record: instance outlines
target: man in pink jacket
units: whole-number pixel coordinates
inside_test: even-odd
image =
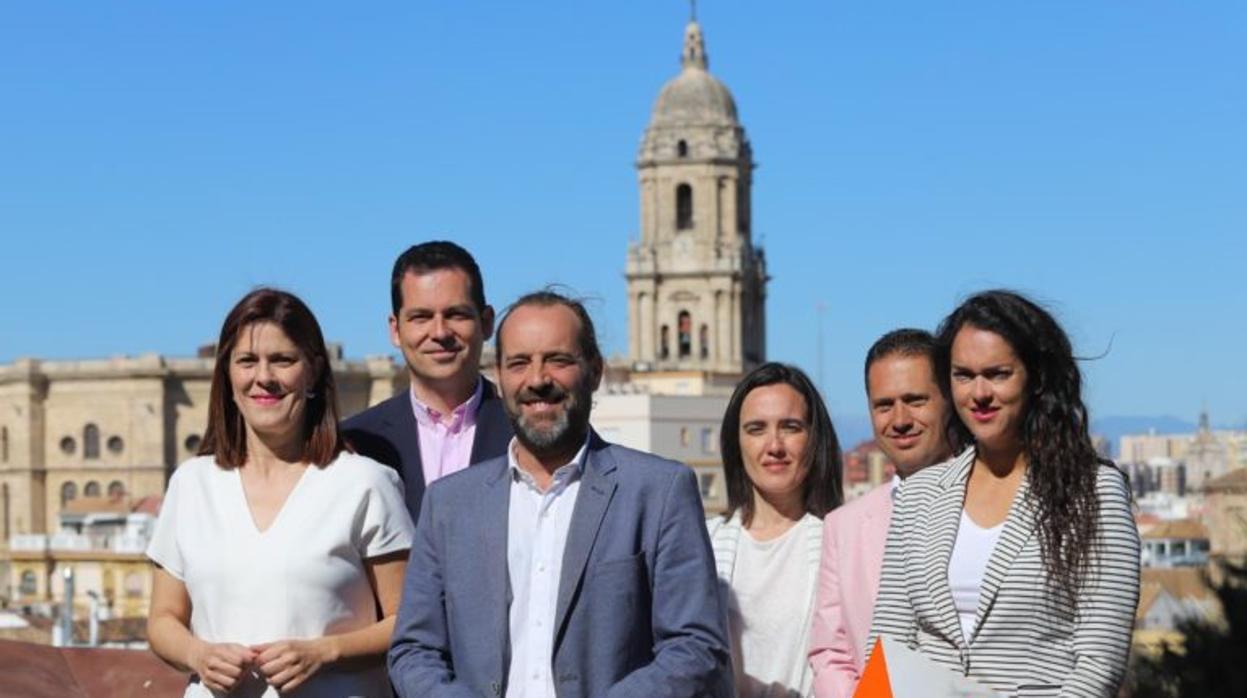
[[[924,330],[900,329],[882,336],[868,351],[865,367],[867,395],[875,441],[896,467],[897,474],[893,480],[832,511],[824,520],[823,545],[815,611],[812,622],[809,656],[814,673],[814,687],[816,698],[849,698],[853,694],[864,667],[867,641],[879,580],[894,491],[902,479],[924,467],[946,460],[952,455],[944,430],[950,410],[938,387],[933,371],[934,338]]]

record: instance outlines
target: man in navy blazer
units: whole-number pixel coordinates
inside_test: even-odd
[[[391,342],[402,351],[407,366],[411,388],[343,422],[344,436],[357,452],[397,469],[405,484],[406,504],[415,521],[426,485],[443,476],[504,453],[511,436],[511,427],[493,386],[479,374],[482,345],[493,332],[494,310],[485,301],[483,280],[477,263],[467,251],[452,242],[432,241],[413,246],[401,254],[395,262],[391,277],[392,314],[389,319]]]
[[[498,338],[499,386],[516,434],[506,455],[438,481],[426,491],[388,659],[392,684],[403,698],[493,696],[558,698],[616,696],[653,698],[732,695],[729,648],[714,564],[694,473],[684,465],[605,442],[588,427],[591,397],[601,380],[603,363],[590,318],[581,303],[545,290],[520,298],[502,321]]]

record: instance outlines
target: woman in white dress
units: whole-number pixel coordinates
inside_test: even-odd
[[[734,684],[741,698],[785,698],[807,696],[812,692],[812,674],[805,655],[820,559],[823,517],[842,502],[842,470],[839,444],[823,400],[807,376],[797,367],[768,362],[751,372],[738,384],[726,410],[720,436],[728,500],[727,512],[708,521],[732,643]]]
[[[229,313],[220,333],[209,401],[209,422],[198,457],[181,464],[171,478],[148,555],[156,564],[148,634],[152,650],[171,665],[194,674],[184,696],[229,695],[267,698],[296,691],[299,696],[391,696],[384,660],[397,609],[413,527],[404,505],[400,481],[393,470],[347,451],[339,435],[335,385],[321,330],[306,304],[287,292],[261,288],[246,295]]]

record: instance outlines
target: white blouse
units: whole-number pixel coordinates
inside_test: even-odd
[[[953,599],[963,633],[965,645],[969,645],[973,633],[982,584],[991,556],[1004,526],[1004,521],[993,528],[984,528],[975,523],[963,509],[959,529],[949,565],[949,581]]]
[[[809,568],[807,550],[811,527],[798,523],[775,539],[759,542],[743,529],[738,543],[728,602],[729,626],[733,648],[733,665],[738,698],[799,698],[805,691],[809,621],[817,573]]]
[[[361,456],[344,452],[326,467],[308,466],[267,530],[260,532],[253,522],[238,469],[221,469],[210,456],[198,457],[179,465],[171,478],[147,556],[185,584],[192,603],[190,631],[201,640],[251,645],[279,640],[315,638],[361,629],[378,621],[374,594],[364,569],[364,560],[411,548],[414,527],[404,504],[402,485],[395,470]],[[353,663],[350,669],[325,666],[297,691],[300,696],[391,696],[383,657],[372,662]],[[254,671],[231,696],[275,698],[278,694]],[[213,694],[200,683],[189,684],[185,697],[208,698]]]

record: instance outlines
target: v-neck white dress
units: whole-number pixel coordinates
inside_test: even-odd
[[[360,629],[378,621],[373,593],[364,569],[364,560],[411,548],[414,527],[404,504],[402,485],[395,470],[361,456],[344,452],[326,467],[309,466],[268,528],[261,533],[253,523],[238,469],[220,469],[212,457],[199,457],[179,465],[171,478],[147,556],[185,584],[192,602],[191,632],[202,640],[249,645],[293,638],[313,638]],[[299,696],[391,696],[383,656],[372,662],[324,668],[293,694]],[[253,673],[231,696],[274,698],[279,694]],[[208,698],[213,693],[195,681],[188,686],[185,697]]]

